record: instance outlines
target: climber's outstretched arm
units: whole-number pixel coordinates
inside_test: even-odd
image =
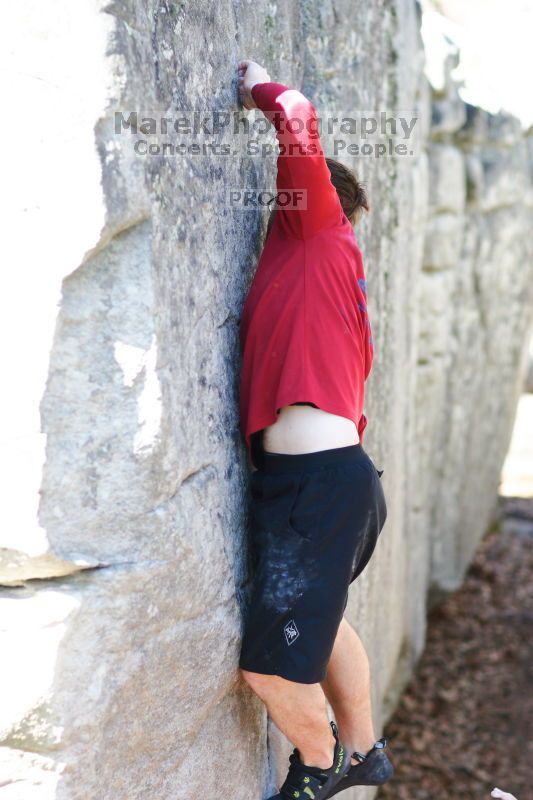
[[[295,197],[297,207],[285,210],[278,205],[276,212],[286,232],[300,239],[306,239],[323,229],[338,224],[341,220],[343,212],[339,198],[330,178],[330,174],[320,142],[317,117],[313,104],[299,91],[282,84],[270,81],[268,73],[257,62],[241,61],[239,65],[239,87],[244,108],[258,107],[275,126],[280,149],[277,165],[276,192],[302,192]]]

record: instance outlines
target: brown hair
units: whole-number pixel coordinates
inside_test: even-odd
[[[343,211],[353,226],[360,220],[363,210],[370,211],[367,195],[365,189],[358,179],[356,173],[337,160],[327,157],[326,156],[325,160],[329,169],[331,181],[337,192]],[[275,212],[275,208],[271,211],[267,226],[267,236],[270,231],[273,221]],[[275,201],[275,196],[269,203]]]
[[[367,195],[363,186],[358,179],[356,173],[337,160],[327,157],[326,162],[330,171],[331,181],[335,188],[339,197],[343,210],[345,214],[352,224],[356,224],[360,219],[364,210],[370,211]]]

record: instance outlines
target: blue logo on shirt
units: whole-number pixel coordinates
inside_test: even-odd
[[[373,338],[371,334],[371,328],[369,320],[367,314],[367,309],[365,305],[358,302],[357,306],[364,316],[364,320],[365,324],[368,329],[369,335],[368,341],[371,346],[373,346]],[[358,284],[364,294],[366,295],[366,280],[362,278],[358,280]]]

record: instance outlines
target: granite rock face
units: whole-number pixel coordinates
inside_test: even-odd
[[[239,317],[261,246],[268,213],[232,205],[230,191],[272,188],[275,159],[248,155],[247,137],[234,132],[260,116],[238,108],[235,67],[242,56],[265,62],[273,78],[303,89],[323,116],[355,110],[416,118],[412,156],[346,158],[366,182],[373,209],[357,231],[365,258],[376,359],[367,386],[365,448],[383,473],[389,516],[372,563],[352,587],[347,614],[368,647],[373,675],[376,729],[380,731],[424,646],[426,608],[460,584],[473,552],[494,514],[498,482],[526,369],[528,333],[532,316],[532,140],[514,118],[464,105],[452,80],[453,54],[444,66],[444,85],[433,91],[426,77],[417,5],[413,2],[234,3],[126,1],[75,8],[70,3],[19,4],[13,29],[31,37],[35,58],[48,65],[33,84],[27,68],[16,75],[39,105],[43,135],[26,156],[36,164],[33,194],[20,198],[17,246],[22,263],[4,296],[25,314],[4,315],[19,359],[7,362],[4,386],[24,386],[10,406],[3,434],[6,496],[0,556],[3,675],[0,709],[0,787],[8,800],[173,798],[191,800],[223,794],[238,800],[265,797],[285,771],[290,745],[267,719],[262,705],[239,679],[237,660],[250,576],[246,531],[248,476],[238,417]],[[230,124],[192,134],[127,128],[126,121],[210,115],[214,111],[229,115]],[[262,144],[275,142],[271,131],[254,136]],[[332,156],[334,141],[326,133],[322,140]],[[170,149],[178,140],[199,150]]]

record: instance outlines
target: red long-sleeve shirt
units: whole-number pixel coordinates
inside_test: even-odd
[[[351,224],[344,213],[320,145],[315,108],[302,93],[278,82],[255,84],[251,91],[255,103],[275,126],[280,149],[277,161],[276,190],[304,190],[307,203],[298,210],[284,210],[278,207],[243,308],[240,324],[240,339],[242,358],[240,382],[240,425],[248,448],[252,433],[274,423],[281,407],[299,401],[307,401],[328,412],[349,418],[356,424],[361,442],[368,418],[363,414],[364,384],[372,366],[373,346],[366,300],[366,287],[362,256]]]

